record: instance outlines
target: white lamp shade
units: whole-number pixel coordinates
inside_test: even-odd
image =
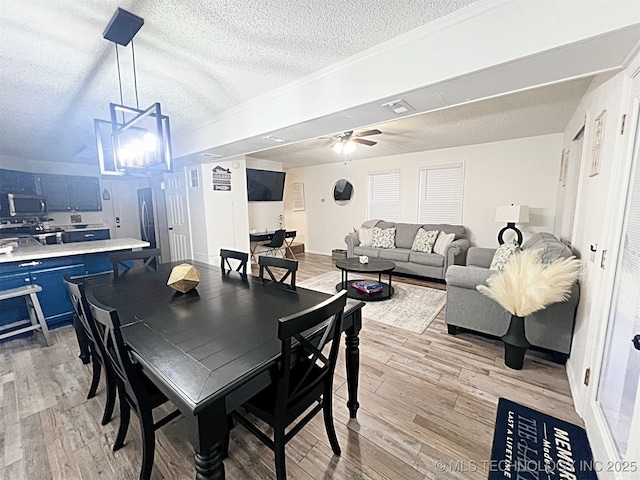
[[[512,205],[510,206],[498,206],[496,212],[495,221],[501,223],[529,223],[529,207],[525,205],[526,206],[516,206]]]
[[[355,151],[356,147],[356,143],[351,140],[349,140],[344,144],[343,153],[343,154],[347,155]]]

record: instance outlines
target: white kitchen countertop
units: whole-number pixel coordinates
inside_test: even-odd
[[[4,263],[53,258],[96,253],[109,252],[121,250],[138,249],[149,246],[149,242],[131,238],[124,238],[122,239],[113,239],[50,245],[42,245],[36,241],[31,242],[27,245],[14,248],[12,253],[4,254],[0,254],[0,264]]]

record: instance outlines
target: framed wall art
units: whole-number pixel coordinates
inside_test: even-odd
[[[569,155],[570,149],[563,149],[561,153],[560,171],[559,176],[559,181],[563,187],[566,186],[567,180],[568,169],[569,159]]]
[[[589,176],[592,177],[600,174],[602,145],[604,134],[606,115],[606,110],[603,110],[595,120],[594,129],[594,134],[593,138],[591,164]]]
[[[293,193],[293,211],[304,211],[305,209],[304,187],[304,183],[293,183],[292,187]]]

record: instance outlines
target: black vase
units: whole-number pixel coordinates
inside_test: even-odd
[[[524,317],[513,315],[512,314],[508,331],[501,337],[505,346],[505,363],[507,367],[518,370],[521,370],[523,366],[524,356],[526,351],[531,345],[526,338],[525,333]]]

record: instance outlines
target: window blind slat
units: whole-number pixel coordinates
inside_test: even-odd
[[[462,193],[463,164],[459,162],[448,164],[443,164],[421,167],[419,174],[419,190],[418,223],[439,223],[462,224]]]
[[[400,211],[400,171],[384,172],[368,173],[367,219],[380,219],[388,221],[399,221]]]

